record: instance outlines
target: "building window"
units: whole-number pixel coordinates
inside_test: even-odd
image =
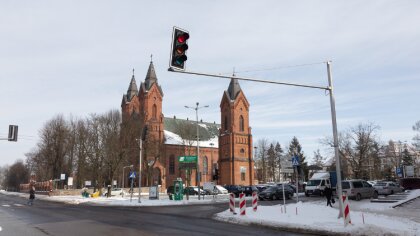
[[[152,108],[152,117],[155,119],[157,119],[157,106],[154,104]]]
[[[205,155],[203,158],[203,174],[206,175],[208,174],[208,159]]]
[[[245,131],[244,130],[244,119],[242,115],[239,117],[239,127],[241,132]]]
[[[241,167],[240,170],[241,177],[241,181],[245,181],[246,177],[246,167]]]
[[[224,121],[224,130],[226,131],[228,128],[228,120],[227,116],[225,116]]]
[[[174,173],[175,175],[175,159],[174,155],[171,155],[169,159],[169,174],[173,175]]]

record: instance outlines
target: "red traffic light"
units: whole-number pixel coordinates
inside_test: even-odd
[[[171,57],[170,62],[170,67],[174,69],[180,70],[184,70],[185,68],[185,61],[187,60],[186,51],[188,50],[188,46],[187,42],[189,38],[190,37],[188,32],[184,30],[174,27],[173,32]]]
[[[185,32],[182,33],[177,36],[177,41],[180,43],[182,43],[187,42],[185,41],[189,39],[189,34]]]

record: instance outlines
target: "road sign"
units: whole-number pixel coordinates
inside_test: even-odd
[[[292,164],[295,168],[295,166],[299,166],[299,161],[298,156],[294,156],[292,159]]]
[[[396,167],[396,173],[398,177],[403,177],[403,168],[401,167]]]
[[[197,156],[180,156],[179,158],[178,156],[178,161],[181,163],[196,163],[197,161]]]
[[[129,178],[133,179],[136,178],[136,172],[130,172],[129,177]]]

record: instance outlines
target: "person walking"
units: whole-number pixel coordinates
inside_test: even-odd
[[[33,202],[35,198],[35,188],[36,187],[32,186],[29,192],[29,198],[28,205],[33,205]]]
[[[324,193],[327,199],[327,206],[331,206],[332,207],[331,201],[332,197],[332,189],[328,186],[327,185],[324,191]]]

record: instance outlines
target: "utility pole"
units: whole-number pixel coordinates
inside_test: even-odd
[[[140,137],[139,142],[139,190],[138,203],[141,203],[141,187],[142,185],[141,180],[142,160],[142,143],[143,141]]]

